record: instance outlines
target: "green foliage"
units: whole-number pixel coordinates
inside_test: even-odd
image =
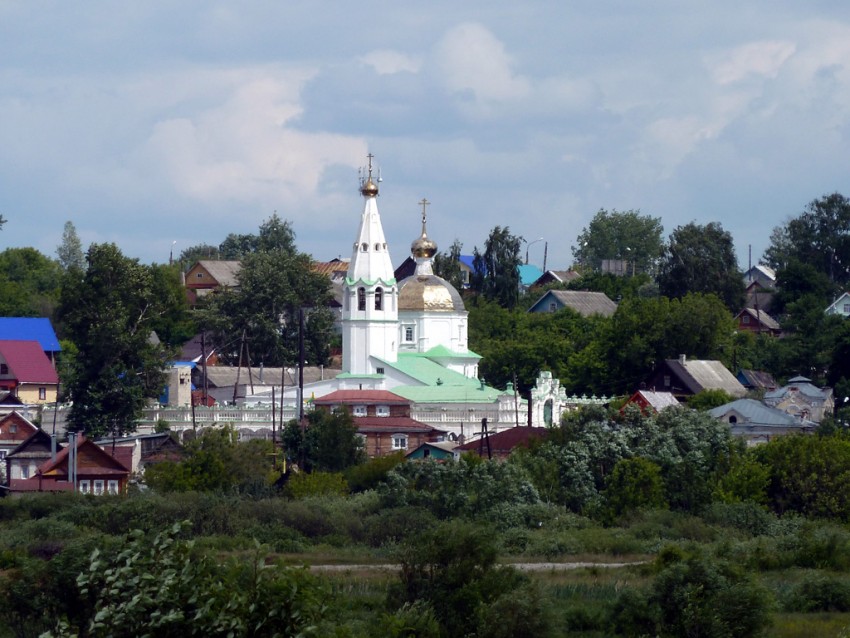
[[[658,282],[661,294],[671,298],[683,298],[688,292],[714,294],[722,300],[729,310],[736,312],[742,307],[744,300],[743,276],[738,267],[732,236],[716,221],[702,226],[693,222],[676,228],[671,235],[660,263]]]
[[[625,260],[629,262],[629,273],[652,273],[662,252],[662,239],[663,227],[660,219],[641,214],[636,210],[621,211],[600,209],[589,224],[578,236],[572,250],[576,264],[598,271],[603,260]]]
[[[795,512],[806,516],[830,518],[846,521],[850,520],[850,440],[843,437],[821,437],[800,435],[777,437],[765,444],[754,448],[752,452],[755,459],[770,471],[767,489],[768,504],[776,513]]]
[[[787,221],[785,225],[775,228],[771,237],[771,244],[765,253],[768,264],[780,272],[795,262],[809,266],[835,284],[843,287],[850,279],[850,274],[846,269],[846,264],[850,263],[850,245],[847,241],[847,236],[850,231],[850,199],[836,192],[811,201],[800,215]]]
[[[476,456],[472,458],[464,456],[458,462],[439,462],[432,460],[409,462],[400,465],[390,472],[385,483],[379,486],[382,501],[386,507],[413,506],[424,507],[440,518],[459,516],[488,520],[505,525],[523,524],[522,506],[538,504],[539,495],[522,469],[518,465],[493,461],[483,461]]]
[[[85,273],[72,268],[63,279],[59,318],[63,322],[67,336],[77,347],[78,353],[62,380],[67,394],[73,401],[68,420],[70,427],[94,437],[110,433],[122,434],[133,430],[147,399],[159,396],[165,381],[164,369],[167,359],[165,347],[151,340],[151,333],[160,315],[170,307],[170,298],[163,298],[161,287],[157,287],[153,268],[139,264],[137,260],[125,257],[114,244],[92,244],[86,255],[88,266]]]
[[[317,472],[312,473],[300,472],[291,474],[286,484],[285,493],[292,498],[299,499],[321,496],[342,496],[348,493],[348,486],[344,477],[341,473],[327,472]]]
[[[529,584],[527,578],[511,568],[496,566],[496,548],[491,536],[484,530],[463,523],[449,522],[425,533],[403,547],[400,553],[401,571],[399,584],[390,590],[387,603],[392,607],[421,602],[429,604],[441,628],[441,635],[448,638],[470,636],[545,636],[551,631],[543,599]]]
[[[384,481],[390,471],[405,460],[405,456],[403,450],[391,454],[371,459],[365,462],[348,468],[345,473],[346,480],[352,492],[359,492],[375,488]]]
[[[434,273],[440,277],[448,281],[456,290],[460,291],[465,287],[463,282],[462,273],[460,265],[460,259],[462,248],[462,243],[456,238],[447,253],[438,253],[434,256],[433,263]]]
[[[189,247],[182,250],[177,260],[178,264],[182,270],[186,271],[198,261],[207,260],[216,260],[223,259],[220,255],[218,246],[214,246],[206,243],[200,243]]]
[[[504,308],[510,309],[516,307],[519,297],[519,287],[520,281],[518,268],[522,263],[520,248],[522,238],[511,234],[509,228],[496,226],[491,231],[484,245],[483,255],[475,246],[473,253],[473,270],[470,277],[470,288],[490,301],[494,301]]]
[[[735,400],[730,394],[720,389],[707,389],[700,392],[689,398],[687,404],[689,408],[701,411],[707,411]]]
[[[0,253],[0,316],[52,316],[58,301],[62,270],[57,262],[45,256],[33,248],[8,248]]]
[[[111,557],[96,550],[87,569],[79,575],[77,582],[81,595],[91,601],[91,615],[77,626],[61,620],[52,636],[88,636],[133,637],[146,635],[167,636],[202,636],[215,635],[272,637],[315,635],[315,624],[326,611],[322,601],[325,594],[316,582],[305,570],[267,566],[264,556],[258,550],[250,562],[234,561],[223,565],[195,553],[191,542],[181,540],[180,535],[185,526],[179,523],[151,539],[138,530],[130,535],[123,550]]]
[[[346,411],[330,412],[321,408],[306,413],[306,427],[304,428],[295,420],[289,422],[283,431],[282,439],[289,461],[300,464],[305,471],[341,472],[366,460],[362,440],[357,433],[357,428],[350,414]]]
[[[228,363],[261,362],[270,366],[292,365],[298,362],[300,325],[303,316],[305,324],[305,357],[313,364],[327,364],[333,333],[333,318],[327,304],[331,297],[328,277],[313,271],[311,256],[297,251],[290,225],[274,216],[261,226],[259,236],[251,236],[250,249],[243,254],[222,258],[241,259],[241,268],[238,274],[239,288],[219,291],[206,297],[200,313],[202,325],[210,331],[212,339],[219,348],[221,358]]]
[[[656,464],[644,458],[635,457],[628,459],[622,459],[616,464],[606,482],[604,493],[607,508],[611,515],[615,517],[630,511],[643,508],[654,508],[666,506],[660,467]]]
[[[238,442],[238,433],[230,426],[205,429],[201,435],[185,444],[185,458],[181,461],[162,461],[147,468],[144,478],[149,487],[159,492],[202,491],[228,491],[257,492],[268,488],[276,477],[271,470],[271,442],[255,440],[242,443]]]
[[[850,584],[847,580],[834,577],[826,577],[818,575],[805,578],[802,582],[796,584],[783,601],[783,606],[787,611],[808,613],[817,612],[850,612]]]

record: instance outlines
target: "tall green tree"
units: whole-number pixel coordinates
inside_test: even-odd
[[[306,413],[306,423],[304,427],[295,420],[288,423],[284,430],[282,440],[288,456],[292,461],[301,464],[306,471],[340,472],[366,460],[362,441],[357,433],[357,429],[350,414],[346,411],[329,412],[325,410],[317,409]]]
[[[68,418],[69,428],[92,436],[133,431],[147,399],[159,396],[164,385],[167,354],[164,345],[151,338],[153,325],[165,310],[165,302],[157,292],[152,267],[140,264],[137,260],[125,257],[115,244],[92,244],[87,253],[87,267],[85,272],[73,270],[64,278],[58,315],[65,328],[66,335],[76,346],[78,353],[68,370],[68,378],[62,380],[66,394],[73,402]]]
[[[811,201],[800,215],[787,221],[784,226],[775,228],[771,237],[771,243],[765,253],[766,262],[778,271],[785,269],[794,262],[810,265],[818,272],[828,277],[830,281],[840,286],[850,283],[850,199],[836,192]]]
[[[521,253],[521,237],[512,235],[508,227],[495,226],[491,231],[484,245],[484,253],[480,253],[476,246],[473,252],[473,270],[470,280],[470,288],[490,300],[494,300],[505,308],[512,308],[516,306],[519,299],[520,278],[518,268],[522,264]]]
[[[660,263],[658,282],[661,294],[671,298],[682,298],[689,292],[716,294],[730,310],[736,312],[743,306],[745,293],[742,273],[738,267],[732,236],[716,221],[702,226],[693,222],[676,228],[671,234]]]
[[[630,262],[629,274],[652,273],[662,253],[663,244],[661,219],[641,214],[636,210],[621,211],[600,209],[588,225],[578,236],[572,250],[574,258],[577,264],[595,271],[600,270],[603,260],[625,260]]]
[[[85,256],[80,238],[72,221],[67,221],[64,226],[61,244],[57,248],[56,252],[60,265],[64,271],[74,268],[82,269],[85,265]]]

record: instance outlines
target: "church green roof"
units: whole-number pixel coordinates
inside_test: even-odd
[[[430,358],[458,358],[471,359],[469,358],[481,359],[481,356],[471,351],[464,353],[459,353],[452,350],[441,344],[430,349],[423,354]]]

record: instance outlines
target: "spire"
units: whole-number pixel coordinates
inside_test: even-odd
[[[375,282],[380,281],[387,282],[394,282],[394,273],[377,205],[378,186],[373,179],[373,156],[370,152],[368,156],[368,166],[364,177],[361,172],[361,192],[366,199],[348,270],[348,276],[351,281]]]

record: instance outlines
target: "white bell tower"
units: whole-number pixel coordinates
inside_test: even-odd
[[[357,376],[379,374],[380,363],[376,358],[392,362],[397,361],[398,345],[398,288],[377,205],[378,187],[372,176],[372,164],[373,154],[368,154],[368,173],[362,179],[360,191],[366,200],[345,281],[342,317],[343,355],[342,372]]]

